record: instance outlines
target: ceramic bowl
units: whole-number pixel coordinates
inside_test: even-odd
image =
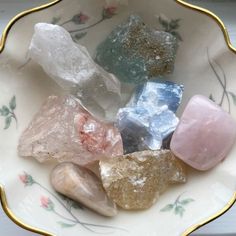
[[[49,182],[49,174],[54,165],[40,164],[31,158],[27,159],[22,158],[17,155],[17,144],[20,135],[46,98],[50,95],[59,93],[59,88],[44,72],[39,65],[27,60],[27,50],[32,36],[35,23],[40,22],[46,22],[63,25],[67,30],[73,31],[72,35],[75,41],[82,44],[88,48],[89,52],[93,55],[97,46],[109,33],[113,28],[125,19],[132,13],[137,13],[142,16],[146,23],[155,28],[165,30],[166,26],[181,37],[174,73],[166,78],[184,85],[185,89],[183,101],[179,111],[179,116],[189,98],[195,94],[202,94],[210,98],[236,117],[236,55],[226,42],[219,22],[209,17],[210,13],[204,15],[200,9],[194,10],[181,1],[165,0],[148,0],[144,1],[126,0],[107,1],[103,0],[58,0],[49,4],[24,13],[14,19],[5,32],[1,44],[5,48],[0,55],[0,106],[1,110],[0,123],[0,146],[1,154],[0,171],[1,195],[4,208],[8,215],[21,226],[44,235],[71,236],[79,235],[88,236],[93,236],[98,234],[120,236],[152,236],[156,235],[165,236],[172,236],[187,235],[202,225],[223,213],[231,206],[236,198],[236,145],[226,159],[215,168],[206,172],[200,172],[188,169],[188,184],[171,187],[164,193],[153,207],[146,211],[132,212],[120,211],[117,217],[111,218],[104,218],[91,211],[73,204],[68,200],[62,199],[52,188]],[[110,19],[101,19],[103,10],[110,11],[111,15]],[[118,8],[116,14],[112,11],[114,6]]]

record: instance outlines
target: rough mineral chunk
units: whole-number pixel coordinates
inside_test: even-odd
[[[107,196],[103,188],[100,180],[90,171],[82,167],[80,167],[72,163],[62,163],[57,166],[51,173],[51,183],[55,190],[64,195],[72,199],[81,203],[91,209],[102,215],[111,217],[117,215],[117,211],[116,206]]]
[[[149,208],[155,203],[161,193],[166,190],[169,184],[174,183],[186,183],[186,174],[182,165],[169,150],[159,150],[157,151],[146,151],[134,153],[112,159],[102,160],[100,162],[100,172],[104,188],[111,199],[121,207],[128,210],[136,210]]]
[[[160,149],[162,145],[162,141],[166,138],[175,130],[178,123],[178,119],[172,111],[168,110],[167,106],[164,106],[160,109],[156,108],[155,115],[151,113],[149,109],[137,107],[128,107],[120,109],[117,123],[122,137],[125,153],[131,153],[137,151],[145,150],[149,149],[154,150]]]
[[[121,106],[120,83],[113,75],[108,73],[99,66],[94,63],[86,48],[73,42],[73,41],[70,35],[66,30],[59,26],[45,23],[39,23],[35,25],[35,31],[29,49],[29,55],[33,60],[41,65],[46,73],[51,77],[65,90],[79,98],[81,103],[84,107],[87,110],[97,118],[109,121],[114,120],[117,112]]]
[[[122,140],[118,130],[110,124],[106,124],[99,121],[94,118],[86,111],[81,107],[77,99],[71,95],[69,95],[64,97],[50,96],[46,101],[22,135],[19,141],[18,151],[20,156],[36,158],[39,162],[44,162],[50,160],[55,160],[61,162],[69,161],[81,165],[85,165],[98,159],[102,156],[114,156],[123,154]]]
[[[226,158],[235,142],[236,136],[236,122],[231,116],[215,103],[206,97],[199,95],[195,95],[189,102],[186,107],[180,120],[180,122],[172,138],[170,147],[174,154],[189,165],[198,170],[209,170]]]
[[[184,88],[184,86],[168,81],[150,81],[142,85],[138,86],[135,93],[129,103],[129,106],[131,106],[148,107],[151,111],[151,109],[155,109],[155,107],[161,107],[165,105],[167,105],[169,110],[173,111],[171,112],[176,112],[181,102],[183,94]]]
[[[142,83],[156,76],[168,74],[173,72],[175,57],[177,49],[177,41],[175,37],[168,33],[155,30],[148,28],[140,17],[136,15],[131,15],[126,22],[115,28],[105,41],[99,45],[97,49],[96,62],[108,71],[116,75],[121,81],[129,83]]]
[[[137,151],[148,150],[146,149],[156,150],[161,148],[163,140],[165,139],[175,130],[178,123],[178,119],[174,113],[177,109],[181,101],[183,90],[183,86],[168,82],[148,82],[142,86],[138,87],[135,93],[126,107],[120,109],[117,118],[117,125],[121,133],[124,147],[125,153],[131,153]]]

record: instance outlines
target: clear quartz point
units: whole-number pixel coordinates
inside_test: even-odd
[[[120,90],[120,82],[115,76],[107,72],[95,63],[90,56],[86,48],[74,42],[73,41],[69,33],[63,28],[59,26],[45,23],[39,23],[35,25],[35,30],[29,49],[29,56],[36,62],[41,65],[46,73],[58,84],[65,90],[79,98],[82,106],[97,118],[107,121],[113,121],[118,110],[122,105]]]

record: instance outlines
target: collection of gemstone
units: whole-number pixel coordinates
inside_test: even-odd
[[[181,102],[183,91],[183,86],[160,79],[159,77],[173,72],[175,57],[178,45],[177,39],[169,33],[150,29],[138,15],[132,15],[126,22],[116,27],[106,39],[98,46],[95,61],[90,56],[86,48],[73,42],[69,33],[60,26],[43,23],[36,24],[34,33],[29,50],[29,54],[32,59],[43,67],[44,71],[67,93],[63,96],[50,96],[42,106],[20,138],[18,148],[19,155],[25,157],[35,157],[39,162],[54,161],[61,162],[51,173],[51,183],[55,190],[81,203],[104,216],[114,216],[118,213],[116,205],[127,210],[137,210],[149,208],[156,202],[160,194],[164,192],[170,184],[185,183],[187,179],[185,168],[188,165],[198,170],[210,170],[225,158],[231,149],[236,138],[236,123],[230,115],[209,99],[201,95],[194,96],[187,105],[180,120],[176,117],[175,113]],[[125,87],[133,88],[126,91]]]

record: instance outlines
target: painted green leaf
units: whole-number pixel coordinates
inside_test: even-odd
[[[83,209],[83,206],[77,202],[73,201],[72,200],[72,205],[71,206],[75,209]]]
[[[181,199],[180,204],[185,205],[186,205],[194,201],[195,200],[191,198],[187,198],[187,199],[182,200]]]
[[[175,19],[177,20],[171,20],[170,24],[169,25],[172,30],[175,30],[179,28],[179,23],[180,19]]]
[[[16,107],[16,98],[17,97],[13,96],[9,104],[10,109],[13,111]]]
[[[1,111],[2,116],[8,116],[10,112],[9,108],[7,106],[3,106],[1,110],[2,112]]]
[[[163,212],[166,212],[172,210],[174,206],[174,204],[169,204],[167,205],[159,211]]]
[[[61,17],[53,17],[51,21],[51,24],[57,24],[61,19]]]
[[[236,105],[236,96],[233,92],[229,92],[229,93],[231,96],[233,100],[234,105]]]
[[[77,41],[81,39],[86,36],[87,32],[81,32],[83,33],[78,33],[74,35],[73,36],[74,41]]]
[[[212,94],[210,94],[209,97],[209,99],[213,101],[214,103],[215,101],[215,99],[214,99]]]
[[[12,118],[13,117],[10,116],[6,117],[5,121],[5,125],[4,129],[8,129],[10,126],[12,119]]]
[[[180,34],[176,31],[171,31],[170,33],[174,36],[180,41],[184,41],[183,40]]]
[[[182,206],[178,205],[179,206],[175,207],[175,213],[176,215],[180,215],[182,217],[185,210]]]
[[[160,24],[162,25],[164,29],[167,29],[169,24],[170,23],[161,17],[158,18]]]
[[[63,228],[68,228],[73,227],[77,224],[69,224],[64,222],[58,221],[57,223]]]

